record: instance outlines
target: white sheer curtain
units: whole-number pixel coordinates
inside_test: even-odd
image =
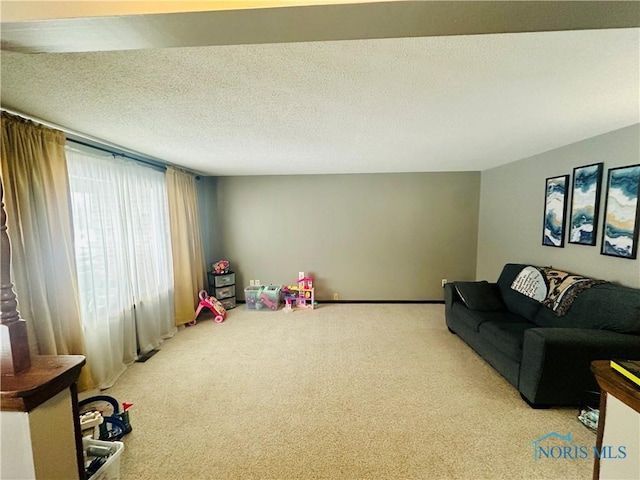
[[[104,156],[67,146],[66,151],[69,172],[74,234],[82,319],[88,359],[96,385],[100,388],[108,388],[139,355],[160,346],[161,340],[175,334],[173,292],[173,277],[168,218],[168,207],[164,173],[128,160]]]

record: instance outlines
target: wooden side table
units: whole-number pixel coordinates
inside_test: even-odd
[[[640,478],[640,387],[614,370],[610,365],[610,360],[600,360],[591,362],[591,367],[601,391],[599,418],[596,444],[598,451],[602,451],[603,441],[606,436],[607,444],[625,445],[628,441],[632,442],[627,447],[626,454],[630,456],[629,461],[623,464],[618,460],[608,460],[606,468],[604,468],[600,458],[596,456],[594,465],[593,480],[598,480],[606,478]],[[615,420],[615,425],[611,425],[607,430],[606,420],[608,411],[611,420]],[[621,423],[625,426],[622,429],[614,428]],[[615,413],[615,419],[611,415]]]
[[[31,356],[31,367],[18,375],[2,375],[2,390],[0,395],[2,423],[2,478],[68,479],[85,479],[85,474],[77,395],[77,381],[82,367],[85,363],[85,357],[78,355],[52,356]]]

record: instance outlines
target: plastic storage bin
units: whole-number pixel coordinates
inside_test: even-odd
[[[213,275],[214,281],[214,286],[217,288],[235,284],[235,272],[228,272],[227,274],[217,275]]]
[[[227,298],[219,300],[226,310],[232,309],[236,307],[236,299],[237,298],[233,297],[231,298]]]
[[[266,286],[250,286],[245,288],[245,300],[248,310],[269,310],[273,311],[279,309],[281,305],[281,286],[270,285]]]
[[[124,448],[124,443],[117,441],[104,441],[96,440],[86,437],[83,440],[84,457],[86,462],[85,468],[95,457],[90,454],[93,447],[99,449],[110,449],[112,453],[107,458],[106,462],[92,475],[87,477],[88,480],[120,480],[120,464],[121,458]]]
[[[236,304],[236,300],[235,273],[232,271],[226,271],[228,272],[220,275],[210,271],[208,274],[208,278],[209,290],[216,299],[220,301],[227,310],[235,308]]]
[[[214,293],[215,298],[219,300],[221,300],[225,298],[235,297],[235,287],[233,284],[232,286],[228,286],[220,288],[215,288]]]

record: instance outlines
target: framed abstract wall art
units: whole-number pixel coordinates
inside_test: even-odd
[[[597,227],[599,210],[601,184],[603,168],[603,162],[590,165],[574,168],[573,173],[571,208],[570,212],[569,243],[592,246],[596,244]]]
[[[601,254],[631,259],[635,259],[637,255],[638,243],[638,236],[640,224],[640,213],[638,201],[638,194],[640,183],[640,164],[610,169],[608,174],[603,233],[602,237]]]
[[[547,178],[546,183],[545,204],[543,230],[543,239],[542,244],[547,246],[564,247],[565,216],[567,201],[567,188],[569,184],[569,175]]]

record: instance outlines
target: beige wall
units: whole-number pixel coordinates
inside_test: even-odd
[[[216,183],[218,224],[213,227],[221,232],[222,255],[232,264],[240,291],[252,279],[259,279],[262,284],[295,284],[299,270],[314,275],[316,282],[316,297],[321,300],[332,299],[334,291],[344,300],[442,300],[441,278],[473,280],[475,275],[480,172],[445,173],[275,176],[221,177]]]
[[[482,172],[482,179],[479,221],[477,279],[496,280],[504,264],[510,262],[540,265],[551,265],[557,268],[612,281],[636,288],[640,287],[640,259],[632,260],[600,255],[600,249],[606,187],[607,169],[620,166],[640,163],[640,125],[636,125],[595,137],[532,157]],[[565,248],[541,246],[545,184],[545,178],[566,174],[572,175],[572,168],[604,161],[603,185],[596,247],[565,243]]]

